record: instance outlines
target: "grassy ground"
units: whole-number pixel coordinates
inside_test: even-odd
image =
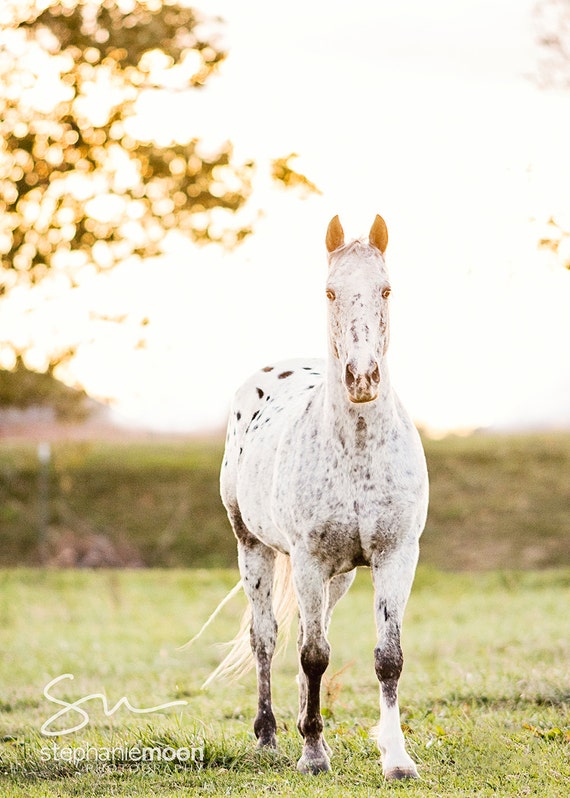
[[[235,544],[219,498],[218,475],[223,449],[220,442],[153,444],[68,443],[54,444],[47,515],[49,523],[45,542],[49,562],[64,564],[115,564],[158,566],[231,566],[235,564]],[[425,442],[431,485],[430,511],[422,546],[422,562],[447,569],[536,568],[570,566],[570,492],[567,485],[570,472],[570,433],[556,435],[478,436]],[[0,452],[0,566],[31,565],[39,562],[38,535],[39,518],[37,453],[35,445],[2,441]],[[112,543],[111,559],[106,558],[105,541]]]
[[[0,571],[0,646],[4,654],[0,664],[0,793],[6,797],[235,795],[364,796],[395,793],[408,796],[567,796],[570,776],[570,637],[568,633],[569,570],[451,575],[424,567],[419,570],[404,626],[405,673],[401,685],[402,719],[412,755],[419,764],[422,780],[415,784],[384,784],[376,751],[366,732],[377,719],[377,686],[373,666],[374,629],[369,573],[361,572],[353,588],[337,609],[331,632],[333,658],[322,690],[326,732],[334,752],[332,773],[303,778],[294,768],[301,748],[296,729],[295,655],[292,644],[275,668],[275,701],[281,751],[273,755],[255,755],[251,727],[255,706],[254,676],[250,673],[239,684],[215,686],[205,694],[198,687],[221,656],[212,643],[232,637],[243,603],[240,596],[226,608],[204,639],[187,651],[176,649],[192,635],[237,578],[234,571],[175,570],[78,572],[25,569]],[[107,718],[96,700],[84,705],[90,723],[75,733],[52,738],[41,737],[40,727],[60,707],[48,701],[42,692],[49,680],[63,673],[74,673],[75,680],[54,686],[52,696],[71,702],[92,693],[105,692],[111,705],[126,695],[139,708],[182,699],[189,703],[157,714],[135,716],[123,706]],[[136,747],[178,752],[195,748],[195,762],[137,761]],[[59,720],[68,726],[81,720],[77,712]],[[115,748],[115,761],[104,761],[111,748]]]

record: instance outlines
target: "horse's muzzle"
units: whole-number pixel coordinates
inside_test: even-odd
[[[363,403],[374,401],[378,395],[378,390],[380,383],[380,372],[378,363],[373,360],[365,371],[359,370],[353,360],[349,361],[346,366],[345,371],[345,384],[350,400],[354,403]]]

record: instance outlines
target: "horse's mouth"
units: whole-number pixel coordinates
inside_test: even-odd
[[[348,393],[349,398],[352,403],[359,404],[368,403],[374,401],[378,398],[378,393],[362,395],[355,396],[349,392]]]

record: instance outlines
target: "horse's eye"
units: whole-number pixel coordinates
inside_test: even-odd
[[[391,293],[391,289],[389,288],[385,288],[382,293],[383,300],[384,299],[388,299]]]
[[[334,301],[336,297],[335,291],[331,289],[327,289],[326,291],[326,295],[327,297],[330,301]]]

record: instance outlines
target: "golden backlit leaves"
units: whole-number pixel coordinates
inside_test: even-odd
[[[297,153],[292,153],[283,158],[274,159],[272,162],[272,176],[275,181],[280,182],[285,188],[294,188],[299,189],[304,196],[314,193],[320,194],[321,193],[317,186],[313,183],[303,174],[293,169],[290,163],[290,161],[299,157]]]
[[[236,162],[230,140],[208,146],[190,132],[173,134],[166,118],[159,134],[150,122],[155,108],[177,110],[177,103],[188,99],[187,91],[201,88],[227,56],[220,42],[220,20],[203,16],[187,5],[187,0],[2,0],[0,8],[0,297],[21,286],[33,287],[39,303],[53,291],[80,290],[94,275],[140,259],[179,250],[181,237],[200,244],[215,242],[230,250],[252,232],[248,200],[253,190],[254,161]],[[24,323],[10,333],[11,339],[0,340],[0,368],[13,367],[21,354],[30,368],[41,369],[72,356],[86,336],[106,337],[111,326],[132,340],[132,349],[145,347],[141,321],[120,313],[89,320],[89,331],[78,321],[71,340],[59,332],[38,342]],[[290,164],[290,156],[273,162],[273,178],[283,186],[300,190],[303,197],[317,188]]]
[[[247,225],[232,229],[231,216],[244,205],[251,191],[252,163],[234,164],[231,143],[225,142],[213,155],[200,155],[198,140],[170,141],[166,146],[141,139],[136,127],[136,101],[142,88],[182,91],[203,84],[226,55],[217,44],[216,21],[203,19],[185,4],[129,1],[71,2],[9,4],[12,17],[0,63],[1,94],[0,99],[0,197],[6,209],[0,220],[0,251],[3,269],[0,278],[0,293],[12,287],[16,273],[34,283],[55,266],[73,269],[88,262],[105,269],[128,257],[157,255],[167,231],[176,229],[198,242],[217,241],[231,247],[251,230]],[[49,62],[51,73],[50,101],[36,91]],[[227,223],[221,227],[218,214],[215,224],[207,217],[221,209],[227,213]],[[195,33],[210,24],[208,37]]]

